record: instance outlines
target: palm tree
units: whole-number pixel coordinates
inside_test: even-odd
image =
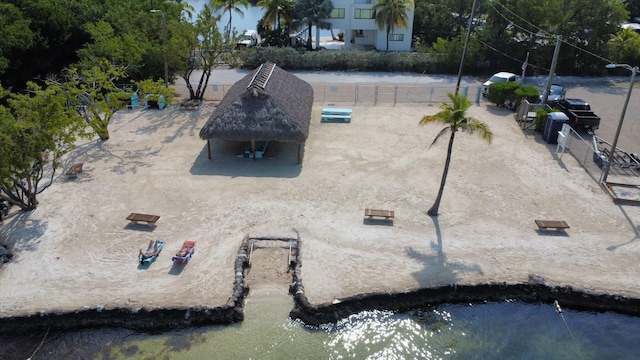
[[[423,117],[420,121],[420,125],[424,125],[432,123],[441,123],[447,125],[438,134],[430,146],[430,148],[445,134],[450,131],[451,132],[444,169],[438,194],[433,206],[428,211],[429,216],[437,216],[446,180],[451,159],[452,150],[455,134],[459,131],[467,132],[471,134],[475,132],[481,137],[489,143],[491,143],[492,133],[486,124],[474,118],[466,116],[466,112],[473,103],[463,95],[459,94],[455,95],[449,93],[448,96],[452,104],[445,103],[441,103],[441,111],[433,115]]]
[[[293,9],[296,19],[301,23],[305,23],[308,27],[307,49],[312,50],[312,26],[316,24],[316,49],[319,49],[319,28],[330,29],[330,23],[322,20],[329,18],[333,7],[331,0],[296,0]]]
[[[281,23],[282,20],[286,24],[290,24],[292,20],[293,6],[293,0],[258,0],[257,5],[265,9],[265,13],[261,20],[262,26],[269,29],[280,29],[282,24]]]
[[[232,12],[237,12],[242,18],[244,15],[244,13],[240,7],[240,6],[244,6],[245,9],[248,9],[248,0],[211,0],[211,4],[214,9],[229,13],[229,20],[225,28],[226,30],[225,37],[226,41],[229,41],[231,34]]]
[[[408,25],[408,18],[407,14],[413,6],[413,0],[379,0],[377,4],[372,7],[372,9],[375,13],[375,21],[381,31],[385,27],[387,36],[386,43],[386,49],[388,52],[389,46],[389,39],[390,33],[398,27],[407,29]]]

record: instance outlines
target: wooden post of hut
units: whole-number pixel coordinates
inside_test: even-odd
[[[251,156],[255,162],[256,157],[255,154],[256,149],[255,148],[255,141],[253,138],[251,141]]]
[[[207,140],[207,146],[208,158],[210,161],[212,157],[211,156],[211,151],[210,140]]]

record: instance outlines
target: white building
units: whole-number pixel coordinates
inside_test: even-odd
[[[375,21],[375,13],[372,9],[377,0],[332,0],[334,8],[329,19],[324,20],[333,24],[334,34],[338,28],[344,33],[345,49],[377,49],[382,51],[386,50],[387,44],[387,39],[386,28],[380,30]],[[389,36],[389,51],[410,51],[413,25],[414,11],[413,5],[407,15],[408,21],[407,29],[397,28],[392,31]]]

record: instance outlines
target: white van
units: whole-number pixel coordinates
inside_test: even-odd
[[[255,46],[259,46],[261,42],[261,40],[260,36],[257,31],[253,30],[245,30],[238,41],[236,45],[236,47],[240,48],[241,47],[245,47],[247,48]]]

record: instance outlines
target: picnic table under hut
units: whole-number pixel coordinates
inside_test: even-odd
[[[302,163],[301,147],[308,137],[314,96],[313,89],[311,85],[270,62],[266,62],[232,86],[218,105],[206,123],[200,131],[200,139],[207,140],[208,158],[211,159],[211,139],[245,142],[250,141],[252,146],[251,154],[255,154],[255,145],[256,141],[294,142],[298,144],[297,162]]]

